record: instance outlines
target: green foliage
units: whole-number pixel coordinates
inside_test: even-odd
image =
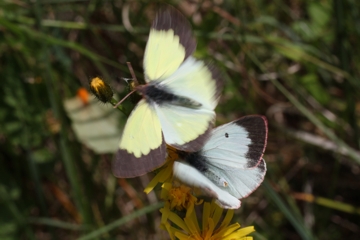
[[[328,92],[323,87],[319,81],[318,77],[314,74],[307,74],[309,75],[304,75],[300,80],[300,84],[302,84],[305,89],[322,105],[326,105],[328,102],[330,97],[329,96]]]
[[[292,1],[231,1],[202,1],[193,5],[187,1],[166,1],[172,4],[182,2],[180,9],[187,14],[193,26],[198,45],[195,55],[216,65],[222,70],[226,84],[217,111],[217,123],[221,124],[248,114],[265,114],[269,122],[268,146],[264,157],[268,167],[266,183],[244,201],[235,219],[244,226],[255,225],[257,239],[359,239],[359,198],[360,130],[360,74],[359,70],[360,52],[358,41],[360,37],[360,2],[352,0]],[[159,3],[154,1],[95,0],[91,1],[54,0],[50,1],[0,1],[0,66],[1,76],[0,101],[0,239],[109,239],[148,239],[150,234],[155,239],[167,239],[166,233],[157,226],[159,215],[157,210],[161,205],[155,196],[146,196],[142,191],[148,181],[147,177],[117,181],[111,174],[111,154],[98,155],[77,139],[71,120],[64,109],[63,102],[76,94],[79,87],[88,88],[89,79],[95,76],[102,76],[119,96],[125,96],[130,90],[123,78],[131,78],[126,62],[131,62],[137,77],[142,80],[142,60],[149,27]],[[139,97],[135,95],[124,104],[127,111]]]

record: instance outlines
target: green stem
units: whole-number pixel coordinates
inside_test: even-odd
[[[339,148],[343,151],[343,150],[347,151],[348,156],[353,159],[356,163],[360,164],[360,152],[357,151],[349,146],[343,141],[334,134],[332,130],[328,128],[312,113],[293,96],[281,83],[276,80],[271,80],[273,84],[277,87],[277,89],[281,91],[294,106],[305,116],[315,125],[330,139],[337,144]]]
[[[301,237],[304,239],[310,240],[311,239],[315,239],[312,235],[310,231],[304,225],[296,216],[291,210],[283,201],[280,197],[273,189],[270,184],[267,180],[265,180],[262,185],[265,189],[267,193],[273,201],[279,208],[281,211],[285,216],[292,224]]]
[[[102,235],[114,229],[119,227],[124,224],[134,219],[158,209],[163,206],[163,202],[161,202],[151,205],[150,205],[134,212],[103,227],[96,230],[78,239],[79,240],[85,240],[98,238]]]
[[[76,231],[80,231],[89,230],[90,228],[90,226],[82,225],[75,224],[57,220],[55,220],[51,218],[33,218],[33,217],[27,219],[29,224],[35,224],[42,225],[59,228],[71,230]]]

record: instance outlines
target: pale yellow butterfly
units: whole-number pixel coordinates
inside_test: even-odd
[[[192,55],[196,47],[196,41],[192,36],[190,24],[180,12],[171,7],[167,7],[158,13],[152,25],[144,56],[144,72],[146,84],[135,87],[143,97],[134,109],[128,119],[121,138],[118,151],[113,162],[113,174],[118,177],[134,177],[142,175],[162,165],[166,157],[166,143],[178,149],[185,151],[196,151],[202,147],[214,122],[215,114],[214,110],[217,104],[222,88],[222,83],[219,72],[215,68],[195,59]]]

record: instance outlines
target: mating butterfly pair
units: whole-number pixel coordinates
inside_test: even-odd
[[[196,42],[192,35],[190,25],[182,14],[169,6],[158,13],[152,25],[146,47],[144,59],[144,71],[146,84],[135,87],[143,97],[132,112],[126,123],[119,145],[119,149],[113,162],[113,172],[115,176],[123,178],[140,176],[161,166],[166,158],[166,144],[170,145],[179,150],[180,159],[174,163],[173,175],[183,182],[192,186],[200,187],[209,195],[217,199],[217,203],[224,208],[240,208],[240,199],[247,196],[258,187],[263,180],[266,172],[266,166],[262,157],[265,150],[267,139],[267,122],[264,116],[247,116],[216,128],[212,129],[215,118],[214,110],[218,102],[222,89],[223,84],[220,73],[214,67],[192,57],[196,47]]]

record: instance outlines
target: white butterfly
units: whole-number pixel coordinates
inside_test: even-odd
[[[151,29],[144,56],[144,71],[146,84],[137,87],[137,91],[143,95],[143,99],[136,106],[128,119],[121,138],[118,151],[113,162],[113,172],[116,177],[134,177],[142,175],[162,165],[166,157],[166,143],[184,151],[197,151],[202,147],[212,127],[215,116],[214,110],[217,104],[222,88],[222,82],[219,77],[220,75],[214,68],[207,65],[202,61],[197,60],[191,56],[196,47],[196,42],[192,36],[191,27],[183,15],[173,8],[169,7],[157,14]]]
[[[208,195],[216,199],[217,204],[224,208],[235,209],[240,207],[241,203],[239,199],[245,198],[255,190],[263,181],[266,171],[266,165],[263,156],[267,141],[267,121],[265,117],[261,116],[251,115],[218,127],[212,130],[209,138],[200,151],[192,153],[179,152],[181,161],[175,161],[173,167],[173,175],[182,182],[188,185],[197,187],[201,189]]]

